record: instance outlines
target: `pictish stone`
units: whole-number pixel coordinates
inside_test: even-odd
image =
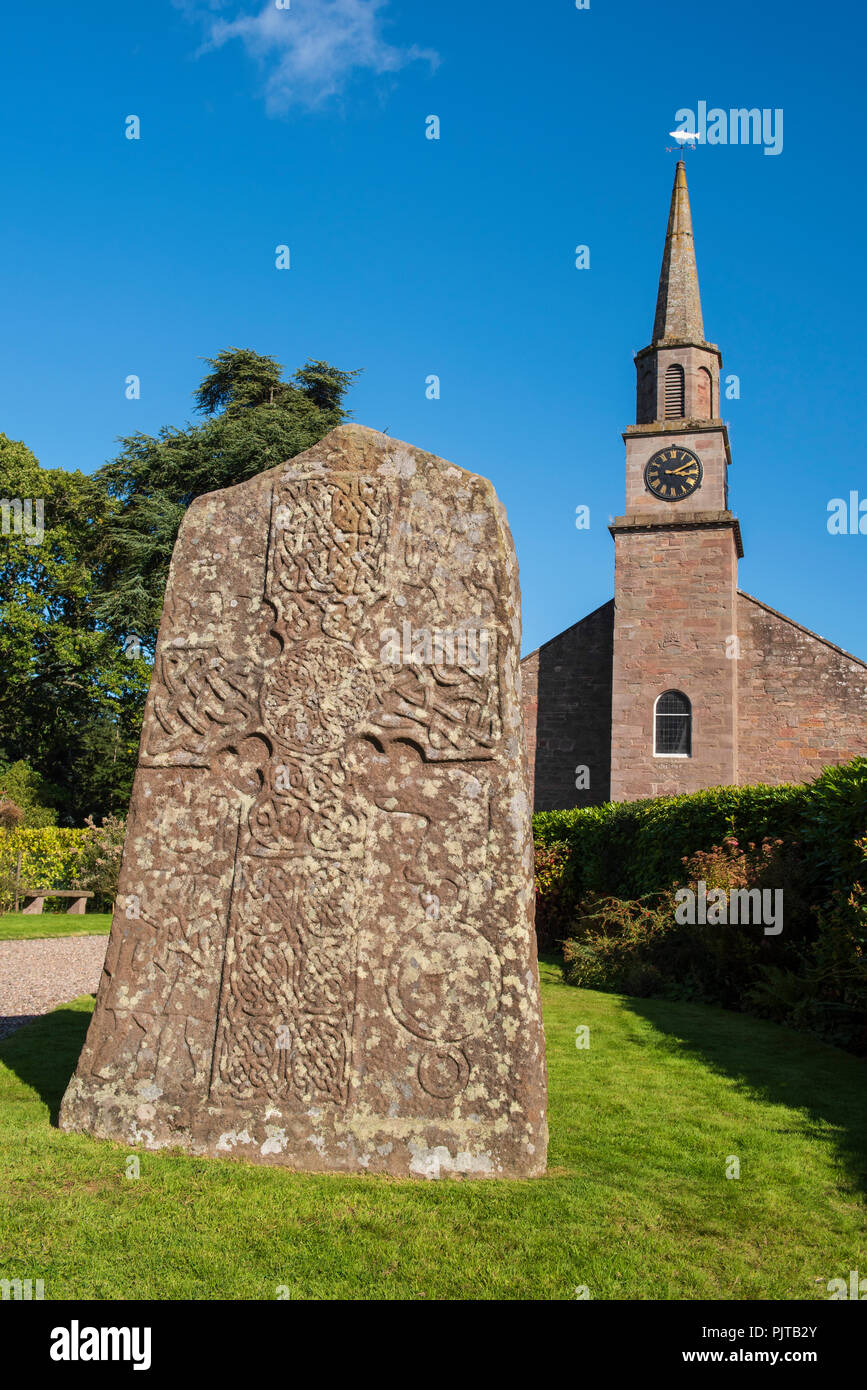
[[[60,1126],[134,1144],[318,1170],[417,1176],[523,1177],[544,1173],[547,1146],[545,1065],[533,920],[532,838],[520,696],[520,601],[514,549],[503,509],[488,481],[377,432],[348,424],[286,464],[192,503],[175,546],[145,717],[111,937],[93,1022],[61,1109]]]

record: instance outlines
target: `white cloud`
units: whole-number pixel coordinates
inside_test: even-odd
[[[192,10],[205,25],[207,37],[200,51],[213,50],[237,39],[261,65],[265,76],[265,97],[268,111],[278,115],[293,105],[317,106],[342,91],[349,78],[363,70],[380,75],[393,73],[420,59],[435,67],[439,61],[437,53],[414,45],[404,48],[389,43],[382,35],[382,12],[389,0],[292,0],[290,9],[278,9],[273,0],[269,0],[257,14],[242,15],[230,20],[214,16],[215,9],[224,9],[226,0],[174,0],[189,14]]]

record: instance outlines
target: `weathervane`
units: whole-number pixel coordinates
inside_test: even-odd
[[[679,153],[683,156],[688,141],[689,143],[689,148],[694,149],[696,143],[700,138],[697,132],[692,132],[681,129],[670,132],[668,134],[678,142]],[[669,145],[666,150],[669,152],[675,147]]]

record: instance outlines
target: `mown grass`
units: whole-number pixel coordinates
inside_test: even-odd
[[[635,1000],[565,987],[552,967],[542,967],[549,1059],[551,1141],[548,1177],[528,1182],[416,1182],[297,1174],[270,1168],[140,1151],[140,1178],[125,1177],[128,1148],[53,1129],[51,1121],[80,1048],[93,1000],[83,998],[18,1031],[0,1046],[0,1276],[45,1279],[45,1298],[264,1299],[285,1284],[294,1299],[571,1299],[582,1284],[594,1299],[827,1299],[827,1280],[867,1266],[865,1062],[773,1025],[703,1006]],[[590,1050],[575,1048],[575,1029],[590,1025]],[[730,1155],[740,1159],[740,1179],[725,1179]]]
[[[25,914],[19,913],[0,914],[0,940],[35,939],[62,936],[108,934],[111,924],[111,913],[86,913],[82,915],[62,913]]]

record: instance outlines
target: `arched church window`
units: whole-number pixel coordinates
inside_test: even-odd
[[[712,393],[712,382],[711,375],[707,368],[702,367],[698,371],[696,385],[696,417],[702,419],[709,419],[713,416]]]
[[[670,364],[666,371],[664,387],[665,403],[665,418],[679,418],[684,416],[685,410],[685,388],[684,367],[679,364]]]
[[[692,713],[690,701],[681,691],[669,690],[660,695],[656,700],[654,714],[654,752],[655,756],[690,757],[692,753]]]

